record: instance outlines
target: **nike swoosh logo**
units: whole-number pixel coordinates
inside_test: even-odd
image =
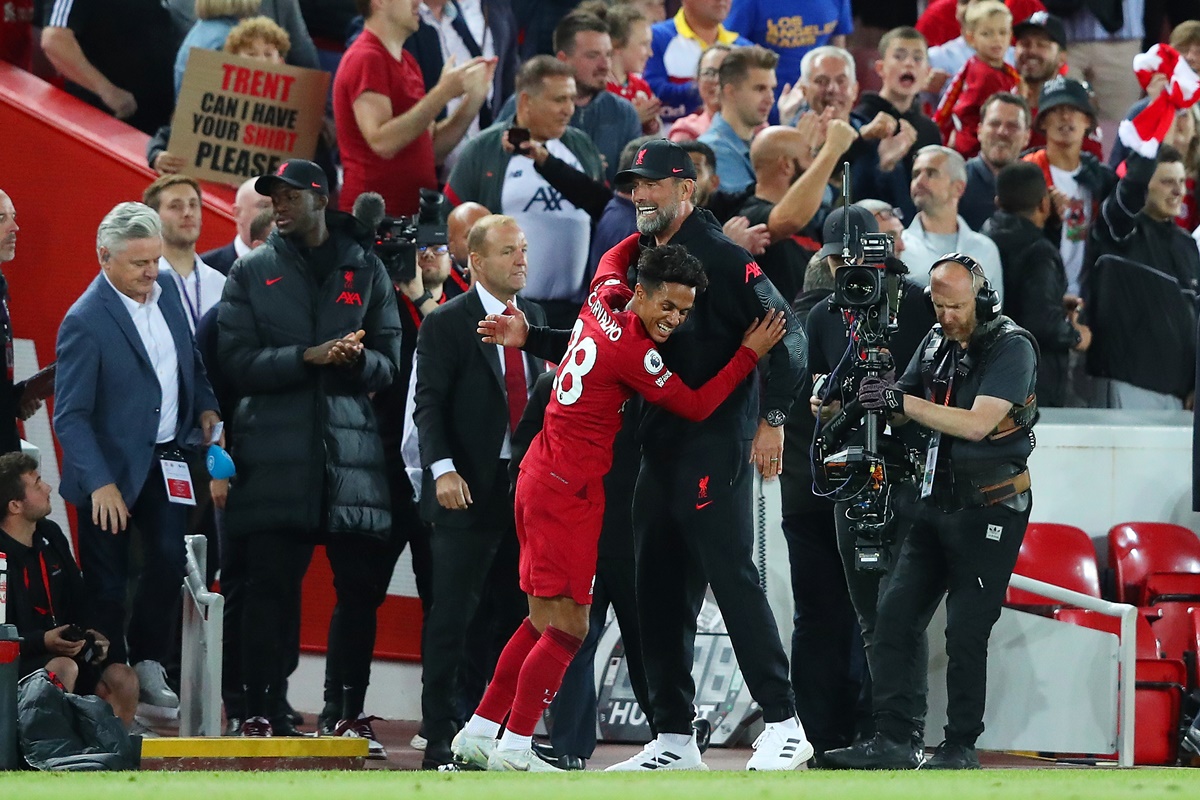
[[[265,283],[269,286],[274,284],[282,279],[282,276],[266,280]]]
[[[715,501],[710,501],[703,503],[697,503],[695,506],[696,510],[700,510],[710,505]]]
[[[681,168],[672,168],[672,172],[678,174],[676,173],[680,173],[684,170]]]

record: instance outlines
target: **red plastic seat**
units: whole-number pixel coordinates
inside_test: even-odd
[[[1149,604],[1146,589],[1147,580],[1155,573],[1185,573],[1200,574],[1200,538],[1188,528],[1170,523],[1130,522],[1114,526],[1108,533],[1109,551],[1109,565],[1115,572],[1117,601],[1142,606]]]
[[[1150,622],[1145,615],[1139,613],[1136,636],[1137,654],[1135,678],[1135,730],[1134,761],[1140,765],[1154,765],[1175,764],[1178,754],[1182,697],[1187,678],[1184,662],[1178,659],[1161,657],[1162,649]],[[1059,609],[1054,612],[1055,619],[1119,635],[1120,619],[1081,609]]]
[[[1100,585],[1096,551],[1086,532],[1074,526],[1052,523],[1029,523],[1019,553],[1014,573],[1095,597],[1100,598]],[[1006,595],[1006,603],[1029,610],[1053,608],[1064,604],[1023,590],[1009,588]]]

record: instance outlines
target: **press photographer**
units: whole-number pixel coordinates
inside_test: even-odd
[[[4,504],[0,524],[0,552],[7,555],[8,578],[7,621],[16,625],[21,639],[19,672],[22,677],[43,668],[55,674],[68,692],[97,695],[108,702],[125,725],[131,727],[138,702],[139,684],[135,671],[126,664],[108,661],[109,642],[101,633],[89,627],[88,610],[91,604],[80,572],[61,528],[47,517],[51,510],[51,487],[41,479],[36,460],[19,452],[0,455],[0,503]]]
[[[889,579],[887,569],[902,541],[902,528],[895,509],[916,499],[910,476],[902,467],[879,482],[869,458],[864,458],[868,427],[863,421],[865,411],[855,399],[859,384],[869,375],[894,374],[892,362],[907,364],[935,321],[921,288],[906,278],[904,265],[891,254],[889,235],[879,233],[876,218],[862,207],[852,206],[832,212],[825,222],[820,253],[834,277],[835,293],[817,305],[808,316],[809,365],[818,387],[811,400],[811,412],[818,417],[818,441],[814,449],[813,473],[818,492],[835,500],[834,519],[838,549],[850,595],[860,624],[870,672],[874,674],[872,641],[878,601]],[[881,445],[896,459],[922,444],[917,426],[911,426],[896,437],[876,437],[868,451],[879,454]],[[824,456],[834,456],[833,475],[825,471]],[[854,460],[836,457],[856,447]],[[882,428],[877,419],[874,434]]]
[[[979,769],[974,744],[983,729],[988,637],[998,616],[1031,510],[1032,499],[1026,461],[1034,445],[1037,349],[1032,336],[999,312],[999,299],[976,260],[953,252],[938,259],[930,273],[929,296],[940,324],[929,331],[900,381],[871,375],[860,382],[856,400],[866,410],[887,413],[894,428],[910,419],[931,430],[918,489],[919,498],[905,514],[911,520],[878,611],[872,642],[873,707],[876,737],[825,755],[830,766],[863,769],[905,769],[922,765],[925,662],[914,650],[943,595],[947,594],[946,631],[948,718],[944,741],[923,769]]]

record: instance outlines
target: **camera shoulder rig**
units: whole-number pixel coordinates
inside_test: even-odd
[[[955,368],[954,382],[958,383],[973,371],[982,368],[999,343],[1014,336],[1025,338],[1033,348],[1036,364],[1040,357],[1040,350],[1034,336],[1006,316],[1001,315],[994,320],[979,326],[965,353]],[[1007,415],[987,437],[990,442],[1001,439],[1018,430],[1030,431],[1039,417],[1035,392],[1031,393],[1021,405],[1014,404]],[[922,379],[927,391],[932,391],[933,379],[933,366],[936,360],[936,355],[945,343],[945,337],[940,325],[935,325],[922,353],[920,362]]]

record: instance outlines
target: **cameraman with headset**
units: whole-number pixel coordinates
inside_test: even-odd
[[[946,632],[948,717],[944,741],[923,767],[930,769],[979,769],[974,744],[983,729],[988,638],[1000,610],[1030,514],[1032,499],[1026,462],[1034,444],[1037,349],[1032,336],[999,312],[999,300],[975,259],[953,252],[938,259],[931,270],[928,293],[939,323],[929,332],[899,382],[873,375],[862,380],[856,397],[866,410],[886,412],[893,427],[911,420],[931,430],[916,502],[910,510],[911,523],[879,608],[874,638],[873,707],[877,732],[874,738],[825,755],[829,766],[858,769],[903,769],[921,766],[923,700],[920,691],[925,664],[916,657],[917,642],[944,594],[948,595]]]
[[[809,344],[809,366],[815,382],[825,380],[811,398],[811,412],[824,425],[842,410],[845,400],[853,400],[864,370],[846,367],[851,343],[858,343],[858,333],[851,330],[851,310],[839,306],[837,292],[818,304],[808,316],[806,328]],[[858,538],[849,515],[855,513],[861,497],[842,499],[835,496],[834,517],[837,548],[845,575],[846,584],[861,630],[869,670],[874,673],[872,646],[878,600],[888,582],[887,564],[894,560],[903,538],[899,520],[890,520],[880,542],[887,550],[881,564],[858,565],[856,545]],[[921,287],[906,278],[907,268],[897,259],[888,255],[878,267],[882,268],[883,298],[895,311],[895,329],[887,333],[886,346],[895,363],[908,364],[935,321]],[[878,234],[877,218],[863,207],[856,205],[836,209],[826,218],[823,231],[823,246],[817,255],[824,260],[836,280],[846,265],[842,252],[849,218],[849,239],[855,264],[863,264],[863,234]],[[893,501],[900,503],[915,500],[915,492],[908,483],[893,484]],[[922,447],[917,425],[900,430],[899,439],[910,448]],[[855,422],[840,439],[861,444],[864,437],[864,425]],[[921,637],[919,658],[925,660],[924,636]],[[854,402],[849,412],[861,417],[859,405]],[[819,484],[821,496],[836,494]],[[814,474],[821,474],[820,464],[815,464]],[[866,542],[866,546],[875,550],[875,542]],[[807,451],[812,441],[801,442]],[[921,703],[925,699],[922,684]],[[822,377],[835,373],[832,379]]]

